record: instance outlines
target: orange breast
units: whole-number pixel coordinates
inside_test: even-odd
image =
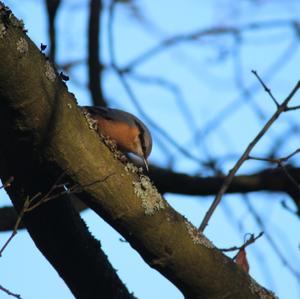
[[[119,149],[122,151],[135,153],[136,151],[136,137],[138,136],[139,132],[138,128],[130,126],[126,124],[121,122],[113,121],[102,118],[97,119],[98,123],[98,127],[100,132],[104,135],[110,138],[116,142]]]

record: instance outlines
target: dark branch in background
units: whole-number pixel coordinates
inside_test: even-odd
[[[197,30],[193,32],[189,32],[185,34],[181,34],[175,35],[166,39],[162,41],[157,45],[151,48],[140,55],[132,61],[126,65],[123,69],[125,72],[134,68],[147,61],[154,56],[172,47],[184,42],[192,42],[199,41],[199,39],[211,36],[228,35],[237,35],[247,31],[260,30],[272,29],[286,27],[291,27],[297,30],[299,25],[297,20],[273,20],[269,21],[250,23],[243,26],[238,27],[224,26],[217,27]]]
[[[202,140],[215,130],[222,124],[231,116],[245,103],[249,103],[249,101],[253,100],[253,95],[262,89],[256,82],[247,87],[242,88],[241,94],[237,98],[233,100],[208,121],[205,125],[195,132],[194,136],[191,140]],[[293,40],[273,64],[271,64],[265,72],[263,77],[268,81],[281,69],[288,63],[289,59],[297,53],[297,49],[299,46],[299,41],[297,40],[295,41]],[[299,129],[299,124],[295,122],[292,122],[292,125]],[[260,119],[261,113],[261,109],[258,114],[257,108],[256,111]]]
[[[149,85],[155,85],[170,92],[174,98],[175,102],[182,112],[180,116],[182,117],[189,129],[193,131],[197,129],[197,124],[195,119],[182,93],[180,86],[170,80],[157,76],[151,76],[129,71],[126,73],[130,79],[133,79],[142,84]]]
[[[55,23],[55,19],[57,12],[59,6],[61,2],[60,0],[46,0],[47,13],[48,19],[48,33],[50,41],[49,54],[49,58],[53,63],[57,62],[55,61],[56,57],[55,58],[56,52],[56,36]]]
[[[194,155],[190,152],[183,146],[178,143],[163,129],[154,122],[144,111],[136,97],[127,80],[126,79],[126,71],[120,69],[117,64],[116,60],[113,33],[113,26],[114,20],[115,6],[116,2],[112,0],[109,9],[108,34],[108,41],[109,51],[111,62],[111,66],[118,76],[120,81],[129,97],[129,98],[135,106],[138,111],[143,117],[143,118],[153,129],[173,146],[181,153],[185,156],[192,160],[193,160],[199,164],[206,164],[202,160]]]
[[[93,104],[97,106],[107,106],[106,102],[105,102],[101,85],[102,79],[103,70],[103,66],[101,60],[99,60],[100,54],[101,29],[100,24],[100,18],[102,10],[102,0],[90,0],[90,5],[89,9],[90,15],[89,14],[88,35],[88,69],[89,87]]]
[[[295,33],[297,40],[298,24],[296,20],[270,20],[272,21],[250,23],[242,26],[216,27],[205,29],[197,30],[193,32],[189,32],[184,34],[179,34],[166,39],[148,51],[143,53],[131,62],[127,64],[122,68],[118,68],[119,75],[123,75],[123,79],[128,87],[130,88],[128,80],[126,80],[125,75],[131,75],[136,67],[147,61],[154,55],[171,47],[183,42],[193,42],[198,43],[201,38],[210,37],[232,36],[235,40],[240,41],[243,33],[247,33],[249,31],[257,30],[261,31],[271,29],[290,28],[290,31]],[[248,87],[244,86],[241,91],[241,95],[218,113],[216,117],[215,117],[199,130],[195,130],[196,134],[187,144],[190,145],[191,143],[196,141],[197,145],[203,147],[204,145],[204,137],[228,118],[228,116],[233,114],[242,104],[246,103],[250,105],[252,109],[258,116],[260,120],[265,119],[265,112],[252,100],[254,92],[257,92],[259,89],[256,84]],[[277,60],[268,68],[267,72],[265,72],[264,77],[270,79],[276,72],[280,68],[285,64],[296,51],[298,45],[298,41],[293,41]],[[152,122],[148,122],[154,130],[156,130],[155,126],[152,126]],[[129,95],[135,105],[136,105],[136,101]],[[291,125],[295,126],[295,122],[291,121]],[[177,145],[170,143],[178,149]],[[142,113],[143,117],[145,114],[143,111]],[[209,156],[204,159],[209,159]],[[136,108],[140,111],[139,107]]]
[[[300,183],[299,185],[300,180],[299,178],[295,178],[289,171],[285,164],[288,160],[300,152],[299,148],[292,153],[285,157],[279,158],[265,158],[255,157],[249,156],[248,159],[250,160],[265,161],[263,162],[275,163],[280,167],[286,176],[294,186],[296,188],[292,188],[289,190],[287,190],[288,194],[292,197],[297,207],[297,212],[299,216],[300,214],[300,209],[299,211],[300,203]],[[289,111],[289,109],[286,110]]]
[[[85,118],[74,99],[53,69],[48,72],[51,65],[23,32],[9,25],[8,37],[0,45],[0,90],[0,123],[2,141],[0,149],[4,164],[0,163],[1,178],[5,181],[12,173],[15,177],[15,183],[7,191],[19,212],[26,196],[32,197],[39,192],[43,194],[49,190],[59,173],[67,171],[70,182],[83,186],[112,172],[117,176],[96,186],[87,187],[81,195],[85,196],[85,202],[122,234],[150,265],[158,270],[177,286],[187,298],[219,298],[225,291],[227,298],[256,298],[263,293],[275,298],[271,293],[261,287],[227,257],[220,252],[183,217],[167,204],[148,180],[147,176],[139,175],[138,168],[131,172],[118,161],[114,160],[113,155],[89,127]],[[77,298],[115,298],[116,296],[102,292],[101,288],[112,286],[117,293],[121,287],[113,280],[103,276],[101,269],[95,269],[95,257],[88,258],[83,254],[76,254],[74,247],[79,246],[91,253],[100,248],[90,246],[83,241],[82,233],[75,231],[75,221],[65,222],[70,219],[68,213],[75,211],[68,204],[67,198],[57,198],[24,215],[24,222],[32,237],[40,248],[66,281],[71,278],[74,283],[73,288],[81,288],[81,292],[72,289]],[[16,42],[22,37],[27,44],[28,52],[16,50]],[[74,266],[68,277],[59,270],[68,261]],[[61,257],[54,262],[49,251],[56,249],[52,254]],[[13,79],[8,75],[15,69],[19,70]],[[84,284],[89,295],[82,293]],[[76,243],[71,242],[70,238],[76,239]],[[85,268],[80,271],[79,265]],[[65,230],[72,227],[71,231]],[[172,232],[176,231],[176,237]]]
[[[211,206],[207,212],[199,228],[200,231],[203,232],[208,223],[208,222],[216,208],[220,202],[222,197],[227,190],[232,181],[232,180],[239,169],[244,162],[246,160],[249,158],[249,154],[258,142],[264,135],[272,125],[278,118],[282,112],[285,112],[287,108],[290,101],[293,97],[300,87],[300,82],[299,80],[294,88],[288,96],[283,102],[283,103],[279,105],[276,111],[257,135],[250,143],[242,155],[236,163],[232,170],[231,169],[222,186]],[[257,73],[253,71],[253,72],[257,77]]]
[[[173,171],[157,167],[151,166],[150,176],[161,193],[169,193],[196,196],[206,196],[215,195],[221,187],[226,177],[203,177],[193,176],[182,173],[177,173]],[[291,195],[299,191],[281,168],[271,168],[249,175],[241,175],[234,177],[232,182],[227,191],[228,194],[234,194],[239,193],[243,194],[251,192],[257,192],[261,191],[266,192],[282,192]],[[13,207],[4,207],[0,209],[0,231],[10,231],[12,230],[17,219],[17,215]],[[289,166],[285,166],[288,172],[296,181],[300,181],[300,168],[296,168]],[[293,196],[292,197],[297,208],[297,213],[300,217],[300,194],[299,197]],[[82,210],[82,207],[76,208],[78,210]]]
[[[225,177],[203,177],[193,176],[182,173],[178,173],[161,168],[151,166],[150,176],[161,193],[169,193],[200,196],[215,195],[225,181]],[[271,168],[252,174],[235,176],[226,193],[234,194],[232,193],[244,193],[261,191],[282,192],[288,193],[293,186],[292,182],[288,179],[283,171],[278,168]],[[300,180],[300,168],[296,168],[289,166],[287,166],[289,173],[293,175],[293,177]]]

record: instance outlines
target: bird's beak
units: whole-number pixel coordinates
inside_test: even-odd
[[[149,166],[147,161],[146,158],[143,158],[144,164],[146,168],[147,172],[149,172]]]

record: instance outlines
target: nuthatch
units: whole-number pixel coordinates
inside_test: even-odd
[[[84,106],[83,109],[89,113],[89,115],[96,124],[98,132],[115,141],[117,146],[121,151],[133,153],[143,159],[143,160],[148,172],[149,170],[147,159],[152,149],[152,138],[149,131],[143,122],[133,115],[127,112],[121,110],[101,107],[92,107]]]

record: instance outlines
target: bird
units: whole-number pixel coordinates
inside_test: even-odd
[[[147,159],[151,152],[152,148],[152,137],[150,132],[144,123],[134,115],[128,112],[117,109],[97,106],[82,106],[81,108],[88,113],[90,118],[95,122],[98,134],[101,134],[115,141],[118,149],[123,152],[132,153],[136,155],[142,159],[148,172],[149,172],[149,167]]]

